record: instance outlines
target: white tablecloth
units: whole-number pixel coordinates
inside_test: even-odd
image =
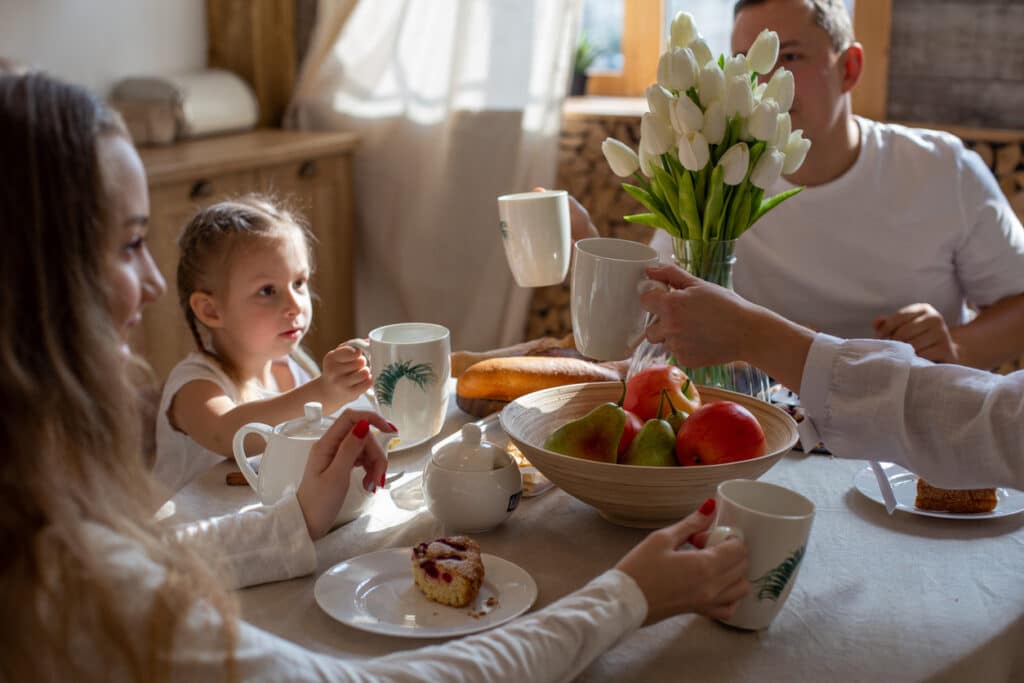
[[[898,511],[893,517],[851,487],[854,476],[866,463],[791,452],[762,478],[798,490],[818,507],[806,558],[784,610],[768,630],[757,633],[738,631],[698,616],[678,617],[630,635],[583,672],[581,681],[874,681],[1024,681],[1024,515],[988,520],[950,520],[925,517]],[[496,530],[476,536],[485,552],[503,557],[525,568],[539,584],[538,608],[552,602],[613,565],[646,532],[612,525],[587,506],[556,488],[535,498],[525,498],[511,517]],[[366,633],[334,621],[317,607],[312,593],[316,575],[240,591],[242,615],[256,625],[312,649],[352,659],[369,658],[438,641],[402,639]],[[318,574],[340,561],[378,549],[409,546],[446,531],[423,506],[418,477],[430,449],[428,444],[392,455],[389,472],[406,471],[387,491],[380,491],[369,514],[332,532],[318,543]],[[259,502],[248,487],[226,487],[223,477],[234,466],[224,462],[175,495],[172,523],[227,513]],[[452,404],[440,440],[470,419]]]

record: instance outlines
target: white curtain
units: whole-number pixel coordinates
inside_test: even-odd
[[[581,11],[581,0],[320,0],[317,24],[287,119],[292,126],[307,129],[356,131],[361,140],[356,156],[354,181],[358,230],[356,317],[360,336],[377,325],[403,321],[440,322],[451,330],[453,348],[484,349],[521,340],[531,293],[515,285],[504,257],[498,226],[496,196],[554,184],[562,103],[569,80],[573,47]]]

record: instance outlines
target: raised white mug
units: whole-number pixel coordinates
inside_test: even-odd
[[[721,482],[717,488],[716,518],[705,547],[711,547],[731,536],[742,538],[747,545],[749,560],[748,578],[752,589],[741,601],[732,617],[721,622],[743,629],[756,630],[767,628],[781,610],[792,589],[805,553],[815,511],[815,505],[804,496],[782,486],[750,479],[734,479]]]
[[[641,339],[647,320],[647,313],[641,306],[637,285],[646,278],[646,268],[658,264],[658,251],[647,245],[629,240],[599,237],[580,240],[575,244],[573,271],[571,281],[571,317],[576,348],[585,356],[603,361],[618,360],[629,357],[637,340]]]
[[[549,190],[504,195],[497,197],[502,241],[510,269],[517,284],[522,287],[536,287],[560,284],[567,274],[570,260],[570,217],[567,191],[562,190]]]
[[[450,336],[448,328],[430,323],[397,323],[376,328],[369,333],[367,342],[358,339],[351,342],[368,354],[373,383],[372,397],[378,411],[398,428],[401,447],[407,447],[431,438],[441,431],[447,413],[448,401],[447,381],[450,374]]]

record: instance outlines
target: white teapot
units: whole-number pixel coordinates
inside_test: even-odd
[[[268,505],[278,502],[288,489],[296,489],[301,481],[311,448],[334,422],[333,418],[324,417],[321,403],[311,402],[304,405],[304,416],[273,427],[262,423],[248,423],[238,430],[233,439],[233,453],[243,475],[263,503]],[[348,493],[335,521],[335,526],[353,520],[365,512],[372,500],[372,495],[363,488],[362,481],[365,476],[364,467],[354,467],[351,473]],[[250,465],[244,449],[244,440],[250,434],[257,434],[267,442],[258,473]]]
[[[510,455],[502,449],[481,439],[481,428],[473,422],[462,426],[460,439],[440,446],[433,451],[423,473],[423,489],[425,502],[434,516],[452,530],[473,533],[489,530],[504,521],[518,505],[522,494],[522,478],[518,467]]]

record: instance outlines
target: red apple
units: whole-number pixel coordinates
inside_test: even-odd
[[[628,410],[624,410],[626,417],[626,424],[618,448],[618,455],[621,456],[626,452],[639,431],[643,427],[644,423],[636,414]]]
[[[732,401],[718,401],[704,405],[691,414],[679,430],[676,445],[676,456],[680,465],[709,465],[740,461],[761,456],[766,452],[766,439],[763,430],[755,417],[744,407]]]
[[[690,415],[700,406],[701,401],[695,386],[680,368],[670,365],[653,365],[637,373],[627,383],[622,407],[633,412],[644,421],[667,416],[672,412],[666,400],[663,405],[661,399],[662,389],[666,390],[669,398],[676,409]]]

